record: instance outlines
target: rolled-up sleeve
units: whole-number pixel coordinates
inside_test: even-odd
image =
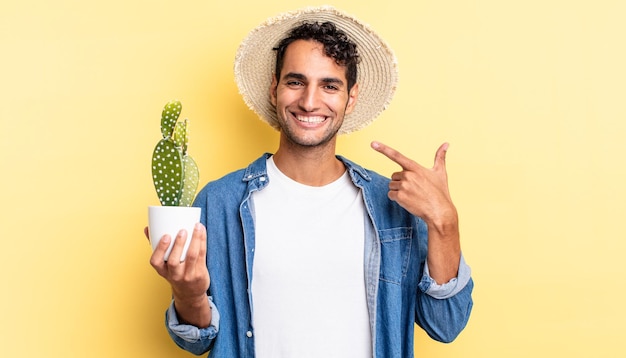
[[[437,284],[434,279],[430,275],[427,261],[424,265],[424,273],[419,284],[419,288],[425,293],[437,299],[446,299],[455,295],[463,289],[467,285],[471,278],[471,268],[466,263],[463,256],[461,254],[457,276],[446,283],[442,284]]]
[[[205,328],[199,328],[195,326],[186,324],[181,324],[177,316],[173,299],[167,310],[165,316],[166,327],[170,336],[178,346],[188,351],[197,355],[205,353],[210,349],[211,345],[219,330],[219,326],[220,316],[217,308],[209,295],[207,298],[211,307],[212,314],[211,325]]]
[[[431,338],[445,343],[452,342],[466,326],[469,319],[473,304],[471,293],[473,289],[473,282],[470,269],[461,256],[461,258],[457,277],[444,284],[439,285],[429,276],[426,264],[422,278],[418,285],[417,302],[415,316],[415,322],[426,331]]]

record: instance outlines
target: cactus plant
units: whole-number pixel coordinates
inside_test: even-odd
[[[181,102],[175,100],[167,103],[163,109],[161,119],[161,130],[162,138],[155,147],[152,157],[152,175],[155,188],[162,206],[191,206],[198,186],[199,178],[199,172],[196,163],[188,153],[188,120],[178,121],[182,108]]]

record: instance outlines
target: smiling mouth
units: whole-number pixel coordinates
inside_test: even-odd
[[[319,123],[321,123],[325,121],[326,117],[322,116],[306,116],[298,115],[297,114],[296,119],[301,122],[314,124]]]

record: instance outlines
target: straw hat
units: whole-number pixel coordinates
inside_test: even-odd
[[[248,34],[241,44],[237,52],[234,66],[235,78],[239,91],[248,107],[258,114],[265,121],[275,128],[279,128],[275,109],[270,100],[269,91],[275,66],[276,56],[274,49],[291,29],[305,22],[332,22],[341,30],[345,32],[352,41],[356,43],[360,59],[357,69],[357,83],[359,83],[359,96],[354,110],[346,116],[338,134],[344,134],[359,130],[371,123],[389,104],[395,91],[398,78],[397,61],[392,51],[384,41],[369,27],[353,17],[330,6],[310,7],[281,14],[267,20]]]

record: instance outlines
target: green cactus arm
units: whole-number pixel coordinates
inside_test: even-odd
[[[153,182],[161,204],[165,206],[191,206],[194,200],[199,180],[199,170],[194,160],[187,155],[188,143],[188,120],[178,121],[182,108],[180,101],[175,100],[169,102],[164,106],[161,118],[161,131],[163,138],[157,145],[153,151],[152,166]]]
[[[174,129],[180,115],[182,109],[182,105],[180,101],[174,100],[169,102],[164,106],[161,117],[161,131],[163,138],[169,138],[173,136]]]
[[[152,170],[153,182],[160,201],[163,206],[178,206],[182,195],[184,182],[184,165],[182,155],[170,138],[160,140],[153,151],[152,162]]]
[[[173,139],[176,147],[180,148],[181,152],[182,152],[183,156],[187,155],[188,141],[189,143],[188,132],[188,119],[183,120],[185,121],[180,121],[176,123],[173,134]]]
[[[198,167],[194,160],[189,156],[183,156],[184,176],[184,184],[182,190],[182,194],[180,198],[179,206],[191,206],[195,197],[199,182],[199,172]]]

